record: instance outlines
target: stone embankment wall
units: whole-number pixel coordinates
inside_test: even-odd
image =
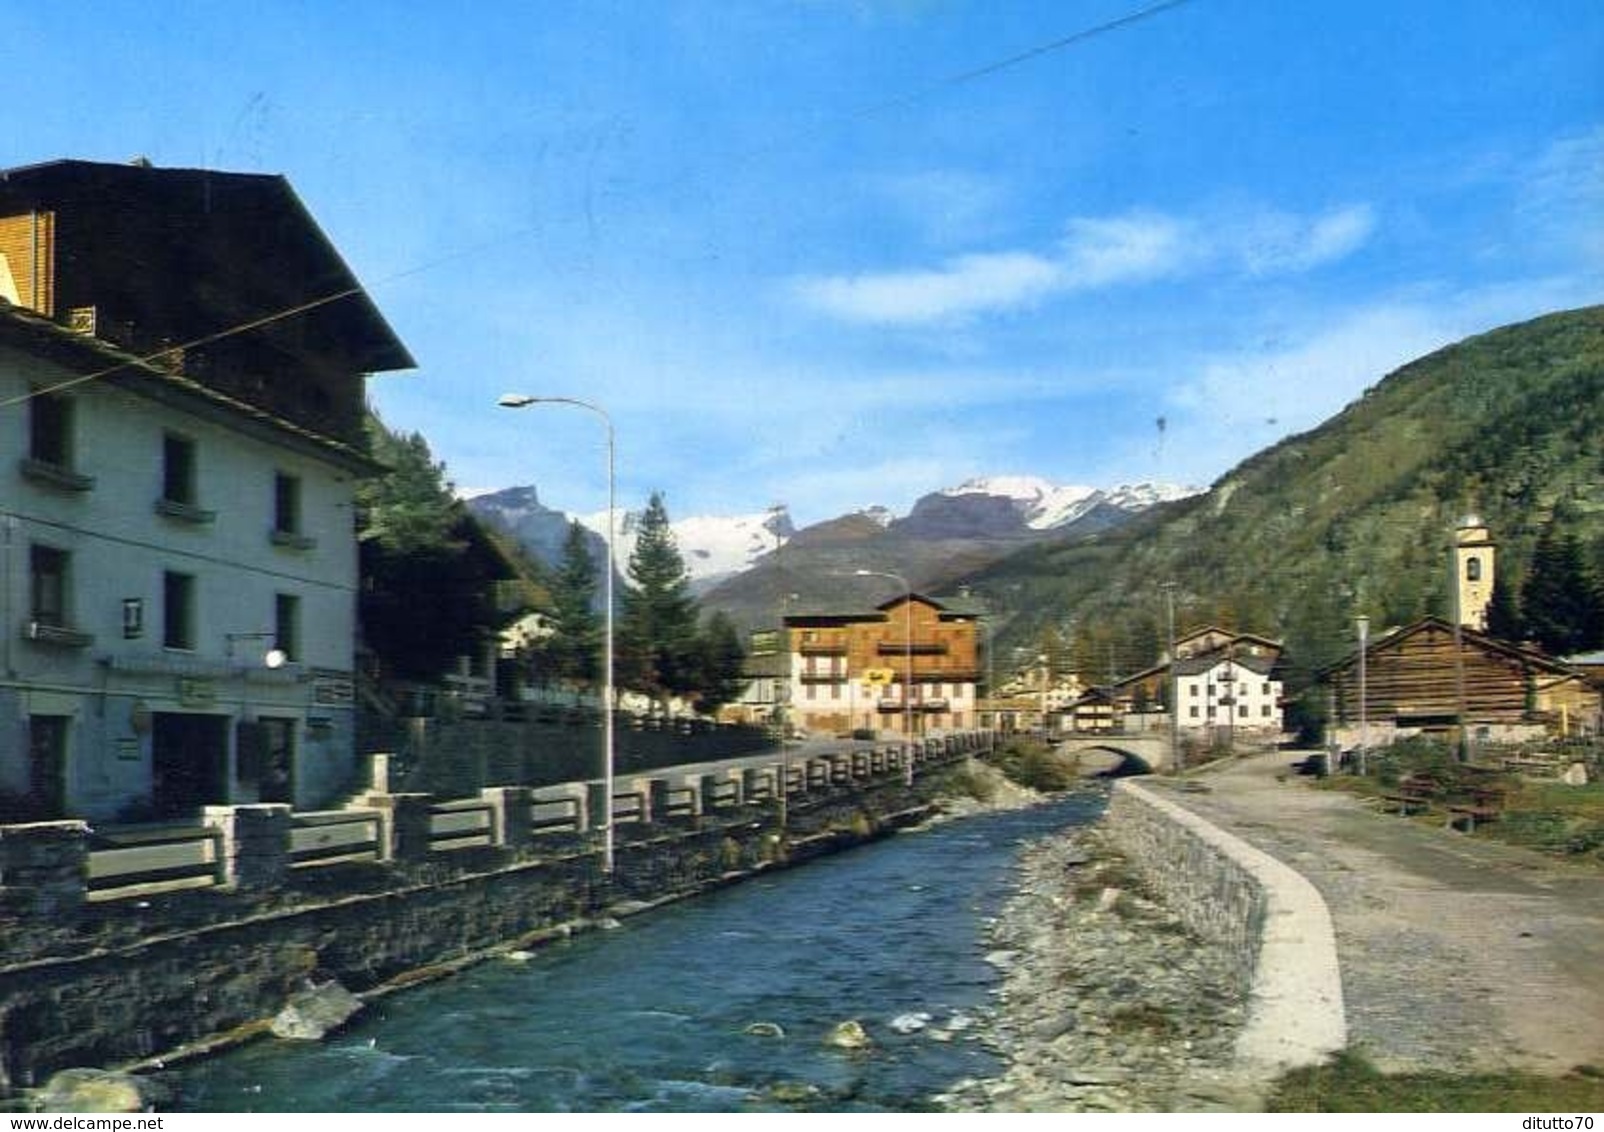
[[[522,947],[595,924],[597,919],[738,880],[776,864],[794,862],[864,841],[926,816],[934,782],[905,787],[898,774],[874,783],[823,789],[793,801],[783,842],[772,805],[749,805],[708,818],[620,827],[614,878],[605,882],[594,849],[575,836],[562,848],[468,849],[427,860],[333,867],[297,874],[289,885],[259,892],[203,890],[108,904],[77,904],[70,913],[27,921],[32,948],[4,947],[0,966],[0,1097],[42,1083],[54,1071],[71,1066],[109,1066],[153,1059],[194,1044],[258,1029],[305,983],[332,978],[359,992],[383,991],[438,975],[501,948]]]
[[[1112,840],[1192,932],[1233,952],[1250,1000],[1248,1021],[1237,1041],[1236,1058],[1243,1067],[1268,1072],[1317,1063],[1346,1046],[1346,1025],[1333,925],[1324,900],[1307,880],[1277,860],[1207,822],[1149,786],[1129,779],[1119,782],[1110,801],[1107,824]]]

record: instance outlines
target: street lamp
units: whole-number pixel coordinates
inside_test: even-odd
[[[768,507],[768,514],[775,521],[772,530],[775,540],[775,565],[780,584],[776,657],[782,660],[780,677],[775,686],[775,713],[777,724],[780,761],[780,780],[778,784],[778,818],[780,835],[783,841],[788,829],[788,796],[789,778],[787,702],[789,697],[790,663],[790,644],[786,616],[788,596],[781,559],[783,544],[780,519],[786,512],[786,506],[781,502]]]
[[[911,706],[912,698],[912,593],[911,586],[905,577],[895,572],[859,569],[854,572],[858,577],[882,577],[898,582],[905,588],[905,638],[904,645],[905,657],[904,684],[902,693],[905,737],[904,749],[905,784],[912,786],[913,781],[913,761],[912,754],[913,730]]]
[[[605,622],[603,712],[603,873],[610,878],[614,871],[614,834],[613,801],[615,757],[614,700],[614,632],[615,508],[616,482],[614,425],[610,416],[601,406],[573,397],[505,394],[497,400],[501,407],[515,409],[542,404],[561,404],[581,408],[597,415],[605,425],[608,496],[607,503],[606,562],[604,585],[604,608]]]

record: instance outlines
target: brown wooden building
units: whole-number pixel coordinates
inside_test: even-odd
[[[1452,731],[1459,721],[1497,737],[1534,729],[1596,731],[1599,725],[1600,691],[1581,672],[1530,647],[1512,644],[1465,627],[1458,630],[1447,620],[1429,617],[1372,641],[1365,653],[1365,720],[1383,736],[1389,731]],[[1352,725],[1361,718],[1358,652],[1327,671],[1337,722]]]
[[[785,618],[786,651],[790,659],[788,719],[803,730],[826,733],[862,730],[928,733],[976,726],[977,615],[916,593],[887,601],[872,610],[848,612],[822,611],[792,614]]]

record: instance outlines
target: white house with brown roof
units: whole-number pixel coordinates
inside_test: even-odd
[[[9,485],[0,497],[0,819],[189,817],[205,804],[271,801],[319,805],[347,783],[354,769],[355,483],[376,470],[362,444],[363,385],[367,372],[408,367],[413,362],[283,178],[67,161],[0,172],[0,468]]]

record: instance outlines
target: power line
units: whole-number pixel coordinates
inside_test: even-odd
[[[922,101],[942,89],[967,85],[1049,55],[1173,11],[1192,0],[1163,0],[1157,3],[985,64],[938,78],[915,90],[842,114],[840,121],[872,116]],[[0,409],[10,408],[41,396],[51,395],[111,376],[132,366],[151,366],[174,354],[207,345],[315,310],[343,299],[365,293],[360,284],[267,314],[183,343],[169,346],[96,371],[0,401]],[[535,226],[525,226],[459,248],[380,278],[372,287],[379,288],[480,251],[526,237],[536,231]],[[757,147],[755,155],[778,147]]]

